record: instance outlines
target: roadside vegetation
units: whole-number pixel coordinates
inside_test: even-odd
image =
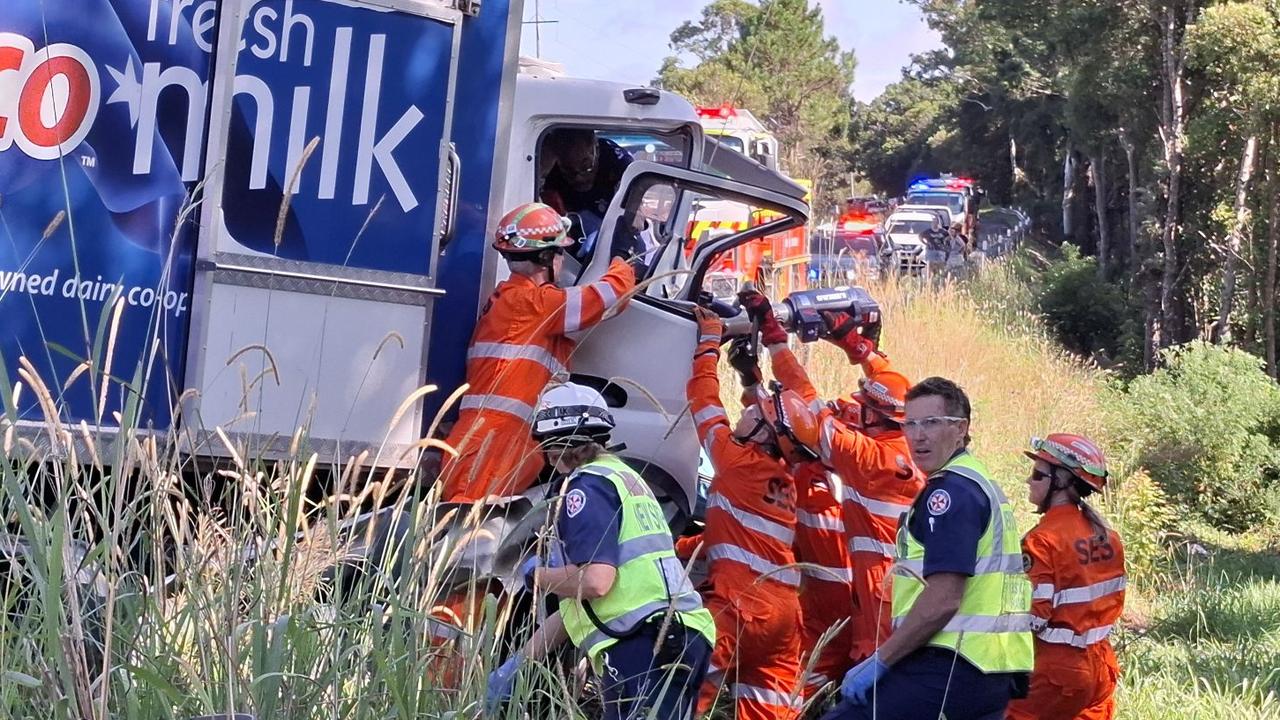
[[[326,500],[314,500],[318,473],[299,433],[294,461],[276,465],[240,455],[201,477],[195,497],[178,484],[187,467],[177,451],[136,432],[114,445],[82,429],[68,433],[52,427],[38,443],[18,437],[6,418],[0,510],[10,531],[0,557],[0,717],[183,718],[232,709],[264,718],[476,717],[486,676],[502,650],[493,628],[531,612],[503,601],[484,603],[481,622],[455,647],[430,641],[440,625],[430,616],[447,580],[443,566],[457,542],[429,497],[407,532],[402,576],[352,564],[339,573],[328,570],[374,536],[343,537],[337,528],[372,503],[411,508],[416,478],[341,467]],[[883,347],[909,376],[946,375],[965,385],[975,400],[975,446],[1019,506],[1019,522],[1028,529],[1035,519],[1025,501],[1023,448],[1029,436],[1060,429],[1092,434],[1110,451],[1116,480],[1102,507],[1126,538],[1132,565],[1128,612],[1116,639],[1124,672],[1119,698],[1120,718],[1280,718],[1280,534],[1276,529],[1276,503],[1225,491],[1246,474],[1260,487],[1271,487],[1276,392],[1254,359],[1235,351],[1193,345],[1169,357],[1165,369],[1127,384],[1061,349],[1041,322],[1026,259],[989,267],[962,286],[901,279],[872,284],[886,315]],[[570,717],[583,683],[570,667],[529,676],[511,718],[540,702],[547,716]],[[856,388],[856,371],[821,342],[802,349],[817,386],[830,397]],[[55,391],[28,372],[3,395],[37,392],[56,413]],[[103,464],[127,469],[119,474],[101,472]]]

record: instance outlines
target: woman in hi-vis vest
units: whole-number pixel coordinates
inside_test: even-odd
[[[552,467],[565,478],[556,519],[556,539],[546,562],[531,556],[518,571],[528,589],[556,595],[559,609],[542,624],[524,648],[490,675],[487,702],[491,710],[512,699],[520,666],[528,662],[539,662],[568,639],[587,657],[600,682],[606,720],[685,720],[691,718],[715,640],[715,624],[675,554],[673,540],[664,513],[645,480],[616,456],[604,450],[615,424],[602,395],[590,387],[567,383],[547,388],[539,401],[531,430]]]

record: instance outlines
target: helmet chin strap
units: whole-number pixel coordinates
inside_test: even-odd
[[[1065,484],[1060,484],[1059,471],[1068,472],[1057,466],[1053,466],[1049,489],[1042,500],[1037,506],[1037,514],[1044,514],[1051,506],[1051,502],[1055,493],[1067,490],[1071,486],[1069,477]]]

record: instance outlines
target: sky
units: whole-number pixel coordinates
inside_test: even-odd
[[[542,58],[563,63],[568,75],[648,85],[656,75],[664,57],[672,53],[668,45],[670,33],[684,21],[698,18],[707,0],[525,0],[525,21],[532,21],[537,10],[543,21],[557,21],[540,25]],[[897,0],[816,0],[823,8],[827,35],[835,35],[843,49],[854,49],[858,61],[852,93],[858,100],[869,101],[900,76],[901,68],[909,63],[911,55],[940,47],[940,38],[927,27],[918,9]],[[526,24],[523,29],[521,55],[535,56],[537,42],[534,24]]]

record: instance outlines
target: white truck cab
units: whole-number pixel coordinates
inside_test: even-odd
[[[697,493],[699,445],[685,397],[697,335],[691,309],[702,290],[712,290],[708,272],[715,257],[747,241],[804,224],[809,217],[804,188],[753,160],[731,151],[704,133],[695,109],[686,99],[666,91],[605,81],[569,78],[525,62],[525,70],[517,76],[503,197],[490,208],[491,214],[536,198],[542,144],[551,131],[568,127],[590,129],[627,150],[633,158],[604,217],[593,254],[582,264],[568,257],[561,285],[584,284],[599,279],[607,269],[616,224],[642,218],[650,242],[657,243],[641,282],[649,281],[624,312],[577,336],[579,344],[571,360],[572,380],[601,389],[619,425],[614,438],[627,446],[619,453],[686,514],[692,509]],[[782,219],[742,231],[688,238],[688,229],[706,214],[723,213],[728,205],[740,207],[745,218],[753,207],[778,211]],[[507,271],[499,254],[487,253],[480,293],[486,296]],[[659,206],[652,202],[654,196],[666,199]]]

